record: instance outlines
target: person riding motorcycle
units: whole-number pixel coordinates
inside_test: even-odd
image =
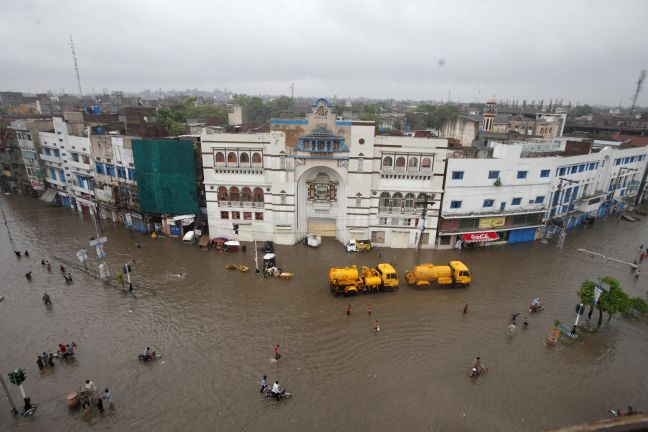
[[[485,372],[485,367],[481,364],[480,357],[476,357],[472,365],[471,374],[471,376],[475,376]]]
[[[151,349],[150,347],[146,347],[145,351],[144,352],[144,356],[147,361],[152,359],[154,355],[154,353]]]
[[[275,381],[271,390],[274,397],[279,401],[281,397],[282,391],[281,386],[280,386],[278,381]]]
[[[63,357],[65,358],[70,357],[74,357],[75,355],[74,349],[76,346],[76,345],[73,341],[72,344],[66,344],[65,349],[66,347],[66,352],[63,353]]]
[[[536,297],[537,298],[534,298],[529,307],[530,310],[532,311],[536,311],[541,309],[542,307],[540,301],[540,299]]]

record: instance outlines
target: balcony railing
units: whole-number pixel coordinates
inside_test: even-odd
[[[231,208],[229,207],[251,208],[255,208],[260,209],[264,208],[264,202],[241,201],[226,201],[222,200],[218,202],[218,207],[224,207]]]
[[[537,213],[545,211],[549,209],[543,204],[534,204],[522,208],[510,209],[488,209],[490,210],[483,209],[476,211],[462,211],[462,209],[451,209],[443,210],[443,217],[455,218],[470,217],[493,216],[506,216],[520,214]]]
[[[61,163],[62,161],[60,157],[61,156],[48,155],[40,153],[39,155],[41,159],[41,160],[56,163]]]
[[[394,214],[410,214],[415,215],[419,213],[419,209],[415,207],[395,207],[379,206],[379,213]]]

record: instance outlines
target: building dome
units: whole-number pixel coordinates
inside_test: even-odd
[[[487,101],[486,103],[490,105],[494,105],[496,104],[496,100],[495,97],[490,97]]]

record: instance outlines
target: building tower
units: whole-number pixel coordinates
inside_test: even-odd
[[[487,100],[484,110],[482,128],[485,131],[492,131],[493,129],[496,112],[496,100],[493,96]]]

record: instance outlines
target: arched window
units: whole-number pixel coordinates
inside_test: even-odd
[[[408,209],[410,209],[414,207],[415,203],[415,195],[412,193],[408,193],[405,195],[404,202],[404,207]]]
[[[388,192],[382,192],[380,196],[379,203],[379,207],[385,208],[389,207],[390,203],[391,196],[390,195]]]
[[[217,193],[218,195],[218,201],[228,201],[228,191],[226,187],[222,186],[220,186]]]
[[[247,202],[251,201],[252,197],[252,192],[250,188],[248,187],[243,187],[241,190],[241,201]]]
[[[405,167],[406,162],[404,157],[399,157],[396,159],[396,163],[395,166],[398,167]]]
[[[216,152],[215,157],[215,163],[224,163],[225,161],[224,153],[222,152]]]
[[[362,207],[362,195],[359,193],[357,193],[356,196],[356,207]]]
[[[241,153],[240,156],[240,163],[243,164],[247,164],[249,165],[250,160],[249,155],[248,153]]]
[[[414,157],[413,157],[409,159],[408,163],[408,167],[411,168],[417,168],[418,166],[418,159]]]
[[[423,158],[421,162],[421,168],[430,168],[431,166],[431,159],[429,158]]]
[[[260,153],[256,153],[255,151],[252,156],[252,163],[255,164],[261,164],[262,162],[262,158]]]
[[[399,210],[402,206],[402,201],[403,195],[398,192],[393,194],[392,199],[392,203],[391,207],[394,209]]]
[[[236,187],[230,187],[229,191],[230,201],[240,201],[240,196],[239,189]]]
[[[419,193],[417,196],[416,201],[419,201],[424,202],[426,199],[426,195],[423,193]]]
[[[254,190],[253,195],[254,193],[254,202],[264,202],[264,193],[262,188],[258,187],[257,186]]]
[[[237,157],[236,153],[232,152],[229,152],[227,158],[228,165],[229,164],[236,164],[237,162]]]
[[[391,157],[389,156],[388,156],[383,159],[383,167],[390,167],[391,169],[393,161]]]

